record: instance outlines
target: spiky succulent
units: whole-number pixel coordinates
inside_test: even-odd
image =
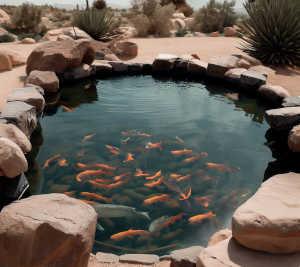
[[[249,17],[242,23],[242,29],[243,39],[242,50],[252,56],[259,59],[266,64],[277,65],[300,65],[300,0],[257,0],[253,1],[248,1],[244,4]]]

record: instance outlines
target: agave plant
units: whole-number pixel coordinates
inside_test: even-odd
[[[255,1],[249,1],[245,3],[246,10],[249,16],[242,24],[243,43],[241,49],[248,54],[259,59],[266,64],[277,65],[300,65],[300,0],[257,0]]]
[[[73,17],[73,25],[76,26],[89,34],[94,39],[98,40],[112,32],[118,26],[118,22],[113,18],[113,13],[106,9],[99,10],[95,8],[91,8],[89,9],[76,11]]]

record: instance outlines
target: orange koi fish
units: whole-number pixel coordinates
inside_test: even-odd
[[[116,170],[116,167],[111,166],[107,164],[99,163],[97,163],[91,166],[94,166],[108,171],[112,171]]]
[[[168,220],[163,223],[162,227],[164,228],[168,227],[181,220],[182,220],[183,216],[184,218],[184,213],[180,213],[180,214],[170,217]]]
[[[162,142],[155,143],[149,142],[148,142],[146,146],[146,149],[158,149],[162,150]]]
[[[87,171],[83,171],[76,175],[76,181],[78,182],[82,182],[82,180],[84,177],[91,176],[99,175],[103,174],[103,170],[85,170]]]
[[[149,235],[149,232],[144,230],[138,230],[128,229],[130,230],[120,232],[111,236],[110,239],[115,240],[113,241],[118,241],[122,240],[126,238],[137,236],[144,236]]]
[[[89,183],[93,186],[97,188],[103,189],[107,189],[109,190],[117,188],[121,186],[125,183],[124,181],[120,181],[110,184],[103,184],[93,180],[89,180],[88,183]]]
[[[46,160],[43,166],[43,169],[48,168],[53,161],[57,160],[62,156],[59,154],[57,154],[55,155],[50,158]]]
[[[92,139],[96,134],[91,134],[84,136],[84,137],[81,142],[84,143]]]
[[[181,193],[180,196],[179,200],[183,201],[187,200],[191,197],[192,193],[192,188],[190,187],[187,191],[186,193]]]
[[[108,179],[97,178],[97,179],[92,180],[98,183],[104,183],[108,184],[112,181]]]
[[[158,202],[162,202],[166,201],[170,199],[170,196],[166,194],[162,194],[158,195],[145,199],[144,202],[145,205],[151,205]]]
[[[145,172],[140,169],[137,169],[134,176],[137,177],[145,177],[149,176],[149,173]]]
[[[120,181],[125,177],[129,175],[129,173],[125,173],[123,174],[119,174],[121,175],[114,176],[113,180],[116,181]]]
[[[181,150],[177,150],[171,151],[171,154],[175,156],[178,156],[189,155],[193,153],[193,151],[188,149],[185,149]]]
[[[188,219],[189,223],[193,224],[200,223],[204,220],[206,219],[210,219],[216,216],[213,212],[209,211],[211,212],[206,213],[193,216]]]
[[[96,193],[86,192],[81,192],[80,195],[85,197],[95,199],[101,201],[103,201],[107,203],[111,203],[112,201],[112,199],[110,198],[108,198]]]
[[[76,167],[81,169],[88,168],[88,165],[81,163],[76,163]]]
[[[196,202],[205,208],[208,208],[210,204],[211,200],[211,197],[207,196],[203,196],[205,197],[194,197],[195,202]]]
[[[160,177],[162,174],[161,170],[157,172],[152,176],[150,176],[146,177],[146,180],[153,180]]]
[[[170,173],[170,178],[177,180],[178,179],[183,176],[181,174],[173,173],[171,175]]]
[[[191,178],[191,175],[184,175],[186,176],[182,176],[177,179],[178,182],[180,182],[188,180]]]
[[[116,156],[120,155],[120,149],[114,146],[108,145],[106,145],[106,147],[109,151],[111,154]]]
[[[65,167],[68,166],[68,161],[65,159],[61,159],[58,161],[58,165],[61,167]]]
[[[211,169],[224,173],[229,172],[233,172],[237,170],[237,169],[227,166],[224,164],[213,163],[209,162],[210,163],[206,163],[206,167],[210,169]]]
[[[64,112],[72,112],[75,110],[72,108],[68,107],[64,105],[61,106]]]
[[[151,182],[143,184],[146,185],[144,186],[151,188],[161,185],[163,182],[163,177],[159,177],[161,178],[156,181]]]
[[[193,163],[203,158],[205,158],[209,155],[208,154],[207,152],[201,152],[201,153],[195,156],[190,157],[183,160],[183,163]]]
[[[129,162],[134,161],[134,155],[132,153],[128,153],[126,159],[122,162],[126,163]]]

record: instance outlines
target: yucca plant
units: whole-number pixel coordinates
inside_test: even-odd
[[[244,5],[249,17],[241,24],[243,37],[243,41],[241,49],[248,54],[259,59],[266,64],[277,65],[300,65],[300,0],[257,0],[255,1],[247,1]]]
[[[118,26],[118,22],[113,18],[113,13],[106,9],[99,10],[95,8],[91,8],[89,9],[76,11],[73,17],[73,25],[76,26],[90,35],[94,39],[98,40],[112,32]]]

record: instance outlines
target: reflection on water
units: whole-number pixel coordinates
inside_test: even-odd
[[[44,132],[39,131],[33,139],[37,148],[31,157],[36,159],[29,174],[33,185],[33,193],[67,192],[68,195],[102,204],[113,204],[109,206],[98,205],[99,219],[95,248],[117,253],[132,252],[152,252],[163,254],[172,249],[195,244],[205,245],[209,236],[218,229],[228,226],[234,209],[254,193],[262,181],[265,170],[272,158],[271,152],[266,145],[265,133],[268,127],[264,120],[264,108],[258,106],[255,100],[244,96],[240,96],[230,90],[205,84],[155,80],[151,77],[126,77],[98,81],[91,85],[80,84],[66,88],[61,93],[60,97],[53,100],[40,124]],[[131,232],[118,233],[129,229],[140,230]]]

